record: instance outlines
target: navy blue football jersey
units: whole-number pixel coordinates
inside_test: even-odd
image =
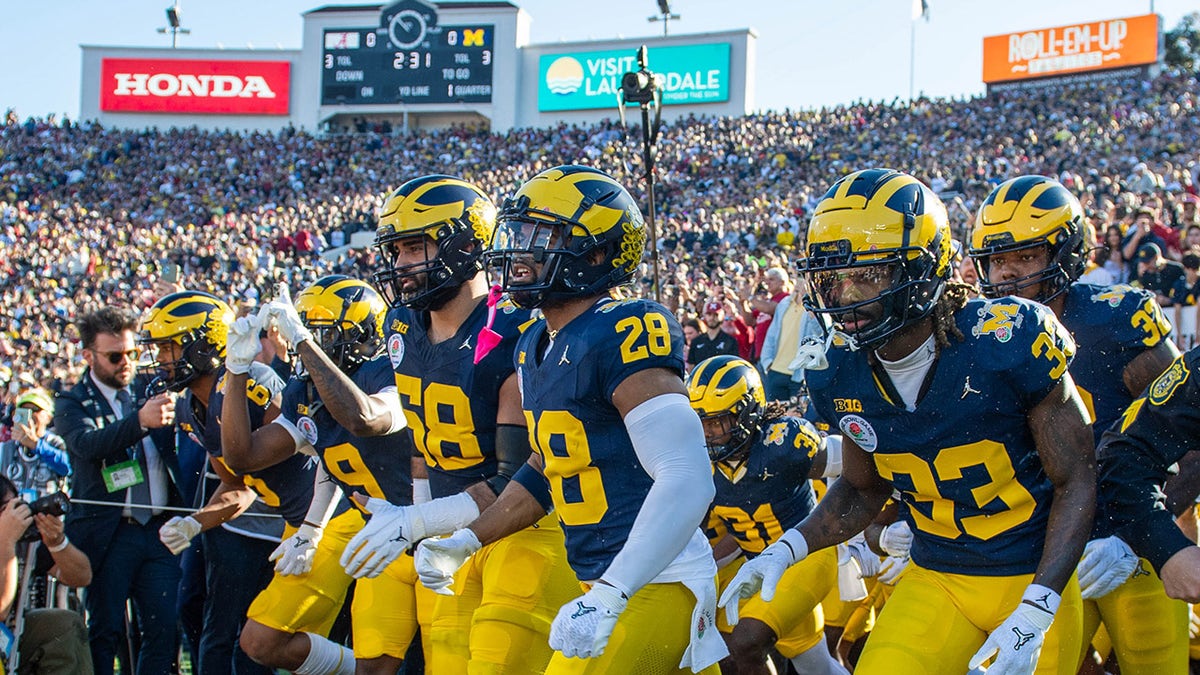
[[[1110,286],[1076,283],[1068,289],[1060,320],[1071,334],[1077,344],[1077,354],[1070,367],[1070,373],[1092,418],[1096,442],[1135,398],[1124,385],[1123,374],[1128,363],[1148,349],[1155,347],[1170,335],[1171,327],[1152,293],[1124,285]]]
[[[821,418],[816,406],[812,404],[810,398],[806,395],[803,400],[804,406],[803,419],[811,423],[823,437],[840,432],[829,424],[829,423]]]
[[[814,457],[821,447],[819,432],[809,423],[798,418],[786,416],[765,424],[751,441],[751,448],[745,461],[736,465],[723,461],[714,463],[714,478],[716,493],[710,513],[710,530],[719,531],[711,522],[715,517],[736,540],[745,553],[755,555],[805,518],[815,506],[816,500],[809,477]]]
[[[1158,569],[1176,552],[1193,544],[1176,525],[1174,514],[1166,507],[1163,487],[1170,474],[1170,468],[1190,451],[1200,449],[1200,383],[1197,379],[1197,371],[1200,367],[1200,346],[1178,357],[1129,407],[1122,416],[1104,435],[1097,453],[1100,479],[1098,516],[1140,555],[1146,558]]]
[[[842,346],[829,349],[829,369],[808,372],[807,382],[821,417],[833,423],[849,439],[872,456],[878,473],[900,493],[914,537],[911,556],[919,565],[938,571],[993,576],[1033,573],[1041,557],[1052,490],[1039,459],[1026,416],[1065,377],[1076,347],[1069,334],[1048,309],[1037,303],[1010,297],[997,300],[972,300],[954,316],[965,340],[952,339],[936,359],[924,394],[911,412],[902,401],[890,400],[864,352],[852,352]]]
[[[356,492],[383,499],[395,504],[410,505],[412,500],[411,457],[411,440],[405,429],[389,435],[362,438],[353,435],[336,421],[325,407],[316,388],[307,377],[291,379],[283,391],[281,415],[296,427],[316,451],[328,475],[340,487],[347,498]],[[380,355],[360,366],[350,378],[360,390],[370,395],[395,386],[392,368],[386,355]],[[348,499],[356,507],[358,503]]]
[[[302,524],[312,498],[316,465],[312,458],[298,453],[268,468],[239,475],[249,487],[257,493],[264,503],[278,511],[289,524],[296,526]],[[220,422],[226,373],[223,366],[218,369],[207,408],[201,404],[187,390],[182,405],[177,406],[180,426],[205,448],[209,455],[218,459],[223,464],[220,433]],[[256,362],[251,365],[247,385],[248,410],[251,431],[262,427],[265,414],[273,397],[284,389],[284,383],[270,367]]]
[[[598,579],[622,547],[653,481],[639,462],[622,419],[611,399],[615,389],[632,374],[650,368],[664,368],[684,376],[682,329],[667,309],[649,300],[605,300],[598,302],[559,331],[554,339],[549,341],[545,321],[538,321],[525,331],[517,344],[516,365],[532,446],[542,457],[556,512],[564,528],[568,560],[580,580]]]
[[[395,383],[406,415],[413,443],[427,463],[431,494],[434,498],[460,493],[468,486],[495,476],[497,469],[495,450],[496,418],[501,385],[513,372],[513,351],[520,332],[530,320],[530,312],[518,308],[506,298],[500,301],[492,329],[503,338],[477,365],[474,361],[479,333],[486,324],[487,306],[482,300],[453,337],[436,344],[431,343],[427,333],[428,313],[415,313],[404,307],[396,307],[387,315],[388,353],[394,372]]]

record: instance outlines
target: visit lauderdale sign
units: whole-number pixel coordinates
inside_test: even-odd
[[[555,111],[615,108],[623,74],[639,69],[633,50],[601,51],[546,54],[539,58],[539,82],[538,111]],[[649,69],[659,75],[663,105],[725,102],[729,99],[730,45],[726,43],[654,47],[648,49]]]

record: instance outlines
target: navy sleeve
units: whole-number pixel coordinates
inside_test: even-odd
[[[1126,541],[1139,555],[1145,557],[1158,569],[1176,552],[1192,544],[1179,530],[1169,509],[1162,489],[1168,477],[1169,468],[1200,444],[1200,386],[1191,372],[1200,358],[1199,347],[1178,358],[1161,374],[1104,435],[1098,448],[1100,511],[1104,524]]]
[[[1157,571],[1177,552],[1194,544],[1180,530],[1166,504],[1166,498],[1161,488],[1167,477],[1166,467],[1145,453],[1139,452],[1118,440],[1107,445],[1108,454],[1100,463],[1100,493],[1102,497],[1099,516],[1105,520],[1106,530],[1118,535],[1140,556],[1146,558]]]
[[[511,480],[522,485],[539,503],[546,513],[550,513],[553,509],[553,503],[550,491],[549,483],[545,476],[526,463],[521,466]]]

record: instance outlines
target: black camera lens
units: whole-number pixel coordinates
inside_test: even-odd
[[[55,516],[62,516],[70,512],[71,506],[68,496],[63,492],[57,492],[48,494],[28,504],[31,513],[36,515],[40,513]],[[18,541],[22,543],[37,541],[41,535],[36,525],[31,525]]]
[[[62,492],[56,492],[44,496],[29,504],[29,508],[33,514],[43,513],[48,515],[57,516],[62,516],[70,511],[70,503],[66,494]]]
[[[622,78],[622,92],[626,101],[637,103],[649,103],[654,100],[656,85],[653,74],[646,70],[641,70],[625,73]]]

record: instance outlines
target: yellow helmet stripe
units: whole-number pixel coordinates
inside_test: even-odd
[[[462,212],[464,205],[461,201],[424,207],[420,207],[413,203],[415,197],[411,197],[402,204],[403,208],[396,208],[387,213],[381,215],[380,226],[389,226],[398,231],[402,231],[406,229],[403,222],[406,216],[420,214],[422,223],[440,223],[453,218]],[[418,196],[429,190],[432,186],[426,184],[413,193]],[[430,236],[436,237],[434,232],[429,232]],[[415,229],[414,234],[419,233]]]

